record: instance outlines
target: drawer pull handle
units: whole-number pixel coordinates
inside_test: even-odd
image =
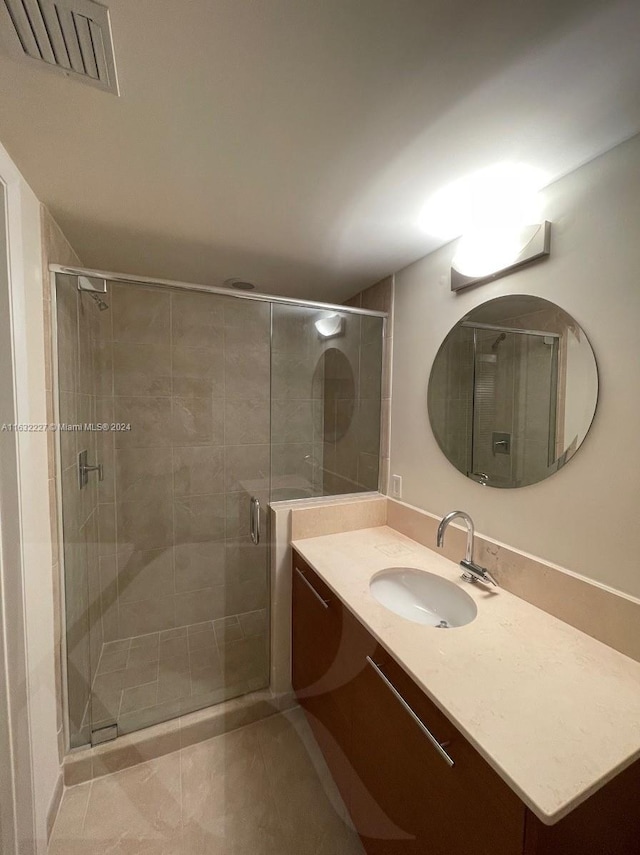
[[[397,690],[375,662],[368,656],[366,658],[369,664],[383,681],[403,707],[409,714],[429,741],[447,764],[450,768],[454,766],[454,762],[452,758],[444,748],[450,743],[440,743],[425,725]]]
[[[298,567],[294,567],[296,572],[311,591],[324,608],[328,608],[330,600],[325,600],[316,590],[303,573]]]

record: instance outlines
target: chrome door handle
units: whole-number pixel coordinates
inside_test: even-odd
[[[251,539],[254,544],[258,545],[260,541],[260,502],[256,497],[252,497],[250,503],[250,533]]]
[[[368,655],[366,659],[369,664],[383,681],[403,707],[409,714],[438,753],[451,769],[454,765],[454,761],[445,749],[446,743],[439,742],[393,685],[380,668]]]
[[[296,572],[321,604],[325,608],[329,608],[329,600],[325,600],[314,587],[298,567],[294,567]]]
[[[104,475],[103,464],[99,464],[94,466],[88,464],[88,454],[87,450],[83,450],[78,455],[78,476],[79,488],[82,489],[88,484],[88,474],[93,471],[98,472],[98,481],[104,481]]]

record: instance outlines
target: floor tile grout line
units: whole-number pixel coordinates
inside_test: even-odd
[[[260,729],[257,736],[259,749],[261,754],[266,772],[267,778],[271,786],[277,791],[278,789],[278,782],[273,779],[270,770],[270,765],[267,761],[265,753],[263,741],[261,738]],[[273,799],[272,803],[277,815],[278,826],[283,839],[285,839],[287,834],[281,811],[277,799]],[[283,711],[281,711],[255,724],[264,726],[266,722],[279,717],[288,720]],[[304,748],[310,763],[312,766],[311,759],[303,743]],[[318,850],[316,848],[316,855]]]
[[[181,743],[180,730],[181,732],[181,725],[179,725],[179,730],[178,730],[180,746],[181,746],[178,750],[178,755],[180,794],[180,824],[181,838],[184,838],[184,797],[183,774],[183,750]]]

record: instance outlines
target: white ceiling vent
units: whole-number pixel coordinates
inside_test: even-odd
[[[119,95],[118,88],[108,8],[91,0],[4,0],[9,15],[23,53],[33,59],[44,61],[48,65],[80,78],[85,82]]]

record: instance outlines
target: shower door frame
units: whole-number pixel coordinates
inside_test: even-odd
[[[336,311],[347,314],[381,318],[382,322],[381,336],[383,344],[382,358],[384,366],[384,349],[386,345],[386,331],[389,318],[387,312],[268,294],[259,292],[240,292],[225,288],[175,280],[161,279],[86,268],[49,264],[49,274],[52,298],[51,333],[54,416],[56,422],[60,422],[58,368],[58,324],[56,274],[76,277],[83,276],[96,278],[119,284],[159,287],[224,296],[229,298],[295,306],[326,311]],[[55,436],[57,520],[58,538],[58,555],[60,579],[59,607],[60,611],[62,642],[62,655],[61,670],[63,690],[62,702],[65,751],[69,753],[71,739],[68,700],[67,642],[64,543],[62,520],[62,493],[60,431]],[[379,459],[377,492],[380,492],[382,478],[381,455],[379,447]],[[267,553],[267,577],[271,579],[271,554],[269,549]],[[268,602],[269,626],[272,618],[272,598],[270,592]],[[269,665],[269,682],[267,688],[271,689],[272,669]],[[377,491],[364,491],[355,495],[372,495]],[[381,403],[384,370],[381,370]],[[271,319],[271,335],[273,335],[273,313]],[[271,645],[271,629],[269,629],[269,642]],[[382,405],[379,413],[382,419]]]
[[[292,298],[260,292],[242,292],[232,289],[186,282],[177,280],[160,279],[99,270],[50,264],[49,269],[55,287],[55,274],[92,277],[122,284],[158,286],[200,292],[217,294],[238,299],[251,300],[272,303],[281,303],[324,310],[333,310],[358,315],[383,318],[383,334],[388,318],[388,313],[383,311],[371,310],[337,304]]]

